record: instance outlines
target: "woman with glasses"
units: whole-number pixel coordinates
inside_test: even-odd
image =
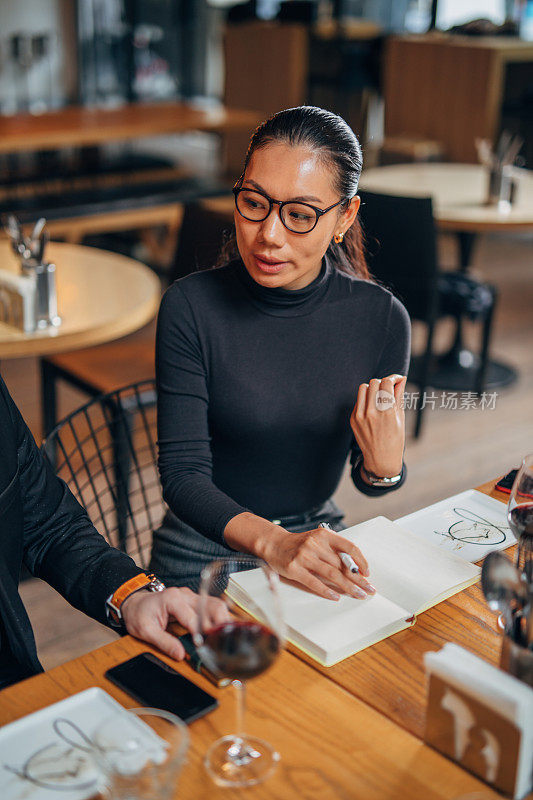
[[[159,461],[164,496],[170,509],[160,529],[154,533],[151,569],[167,584],[198,586],[201,569],[211,560],[238,551],[258,555],[280,573],[322,596],[337,600],[343,592],[360,598],[374,592],[364,554],[335,532],[342,529],[343,514],[331,500],[350,455],[354,486],[365,494],[379,496],[400,486],[405,479],[403,394],[410,351],[410,322],[404,307],[391,293],[370,279],[364,258],[356,192],[362,165],[361,148],[352,130],[339,116],[319,108],[300,107],[280,112],[259,126],[253,135],[235,192],[235,238],[225,246],[220,268],[190,275],[174,283],[164,295],[158,321],[156,364],[158,387]]]

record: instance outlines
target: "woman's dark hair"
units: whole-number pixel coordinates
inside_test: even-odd
[[[300,106],[278,112],[262,123],[253,133],[245,158],[243,176],[255,151],[274,142],[284,142],[294,146],[302,146],[313,150],[333,172],[335,188],[344,201],[341,210],[356,194],[363,161],[361,148],[356,136],[350,127],[340,116],[324,109],[312,106]],[[337,245],[332,239],[327,252],[335,268],[345,273],[369,279],[369,275],[364,253],[363,236],[358,216],[341,243]],[[226,263],[237,255],[236,241],[233,236],[222,248],[218,266]]]

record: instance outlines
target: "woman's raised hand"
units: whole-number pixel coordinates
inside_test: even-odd
[[[407,378],[396,373],[380,379],[376,378],[360,385],[355,405],[350,420],[352,430],[363,455],[365,469],[381,477],[391,477],[399,474],[402,468],[405,439],[405,417],[402,401]]]
[[[322,528],[300,533],[290,533],[278,526],[278,531],[272,530],[269,536],[263,542],[261,557],[280,575],[295,582],[320,596],[334,600],[340,600],[340,594],[347,594],[359,599],[375,593],[375,589],[366,578],[369,574],[368,565],[361,551],[348,540],[332,531]],[[341,552],[349,554],[361,571],[357,574],[352,573],[343,566],[340,557]]]

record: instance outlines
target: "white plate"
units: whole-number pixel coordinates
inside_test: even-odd
[[[98,726],[107,718],[118,715],[123,715],[128,722],[131,718],[126,709],[100,688],[93,687],[47,707],[0,728],[0,800],[52,800],[59,797],[63,800],[82,800],[94,796],[100,782],[101,776],[91,752],[90,739]],[[131,721],[138,734],[139,725],[145,727],[147,740],[153,749],[154,737],[162,742],[149,727],[135,716]]]
[[[508,525],[507,518],[507,505],[476,490],[468,490],[394,520],[399,524],[416,535],[455,553],[466,560],[472,562],[479,561],[491,550],[502,550],[515,544],[516,540]]]

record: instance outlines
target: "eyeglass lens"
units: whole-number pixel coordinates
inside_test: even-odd
[[[291,202],[280,207],[280,214],[283,224],[292,231],[302,233],[310,231],[316,225],[317,217],[315,211],[307,205],[296,202]],[[251,221],[261,221],[267,218],[270,210],[270,204],[266,197],[259,193],[252,190],[242,190],[236,196],[237,207],[242,216]]]

